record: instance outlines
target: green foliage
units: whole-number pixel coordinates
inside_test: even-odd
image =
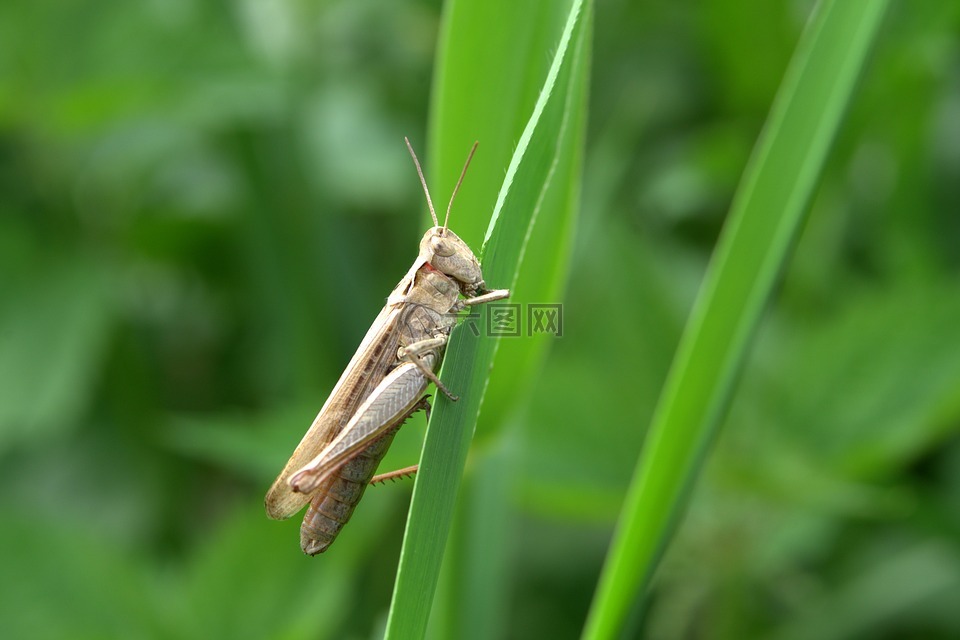
[[[515,302],[563,302],[563,338],[500,339],[472,443],[471,426],[486,375],[446,368],[447,380],[466,376],[456,408],[438,401],[425,457],[451,451],[448,468],[425,472],[416,489],[464,474],[459,487],[435,487],[445,506],[415,505],[411,530],[437,515],[453,522],[433,599],[437,553],[396,597],[424,596],[409,618],[437,638],[568,638],[580,636],[646,431],[718,235],[814,3],[708,0],[695,5],[607,0],[583,11],[533,137],[520,143],[560,46],[571,3],[489,3],[433,0],[238,3],[114,2],[85,5],[13,2],[0,5],[0,550],[0,637],[381,637],[387,626],[394,576],[404,538],[412,482],[370,489],[331,551],[310,560],[299,552],[296,521],[274,523],[263,516],[262,495],[329,391],[385,297],[408,266],[426,223],[421,191],[401,140],[407,134],[421,153],[436,200],[445,201],[474,139],[481,143],[451,216],[451,227],[478,250],[515,152],[519,162],[483,259],[490,286],[514,285]],[[956,2],[891,3],[812,196],[809,215],[758,328],[686,511],[645,596],[630,593],[635,635],[653,638],[950,638],[960,636],[960,370],[957,204],[960,181]],[[425,423],[418,418],[403,428],[383,467],[406,467],[420,455]],[[558,159],[521,263],[513,258],[544,168],[554,153]],[[571,114],[562,137],[556,111],[562,94]],[[793,107],[814,107],[819,95],[804,93]],[[736,321],[756,309],[724,309]]]
[[[723,408],[728,406],[734,380],[771,292],[796,237],[813,190],[885,8],[885,4],[858,5],[828,2],[820,3],[789,68],[755,152],[743,178],[659,400],[644,453],[637,466],[585,634],[589,638],[614,638],[623,627],[632,603],[649,582],[683,504],[685,491],[693,482]]]
[[[524,259],[528,239],[535,229],[552,238],[564,235],[576,210],[578,190],[568,187],[579,180],[579,150],[582,142],[588,61],[587,38],[590,22],[581,18],[583,2],[545,4],[566,17],[544,84],[511,158],[483,242],[484,276],[490,287],[511,288],[511,304],[532,303],[529,290],[515,291],[520,272],[557,282],[562,279],[556,272],[565,269],[563,245],[555,246],[551,252],[538,251],[529,261]],[[387,638],[415,638],[424,636],[453,514],[459,484],[496,351],[498,336],[489,314],[482,312],[452,335],[448,347],[451,357],[445,360],[439,376],[446,386],[463,397],[455,404],[442,397],[435,402],[414,491],[387,629]],[[441,52],[461,49],[460,32],[471,32],[486,15],[488,28],[494,30],[508,18],[503,12],[493,12],[482,2],[452,2],[447,7],[446,40],[441,45]],[[436,138],[460,138],[454,132],[463,131],[471,105],[446,106],[442,96],[436,105]],[[447,63],[436,80],[442,95],[449,85],[446,79],[468,77],[476,62],[447,54]],[[485,46],[480,51],[484,64],[500,66],[523,61],[523,49],[508,47],[492,50]],[[508,15],[514,30],[523,31],[522,25],[543,23],[525,7]],[[498,111],[491,111],[484,128],[492,132],[509,130],[512,118],[497,119]],[[508,370],[518,374],[521,363],[513,361]],[[482,93],[493,88],[477,84],[472,90]],[[461,620],[448,632],[460,636]],[[489,582],[480,588],[491,592],[497,585]]]

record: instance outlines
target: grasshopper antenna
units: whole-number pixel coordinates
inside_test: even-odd
[[[459,179],[453,191],[447,208],[442,234],[446,231],[448,224],[449,216],[454,199],[462,183],[473,156],[478,146],[479,142],[475,141],[469,153],[463,168]]]
[[[426,197],[431,216],[436,226],[439,226],[438,218],[436,216],[432,201],[420,164],[412,146],[408,138],[405,135],[404,140],[412,157]]]

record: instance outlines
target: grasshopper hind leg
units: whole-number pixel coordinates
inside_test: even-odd
[[[325,491],[321,490],[311,501],[301,525],[301,547],[304,553],[311,556],[324,552],[334,541],[342,528],[350,519],[356,506],[368,485],[381,481],[415,473],[416,466],[385,474],[381,480],[373,476],[400,426],[415,413],[421,409],[425,411],[429,420],[430,405],[427,401],[430,396],[426,394],[405,414],[396,426],[344,464],[332,479]]]
[[[417,473],[419,465],[413,465],[377,475],[370,480],[370,485],[375,485],[384,483],[388,481],[392,482],[398,479],[411,477]],[[405,420],[421,409],[425,412],[427,423],[430,419],[431,406],[428,402],[430,394],[424,396],[408,415]]]

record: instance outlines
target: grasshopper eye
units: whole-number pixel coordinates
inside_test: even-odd
[[[435,256],[447,257],[452,256],[455,252],[455,247],[449,242],[438,236],[434,236],[430,241],[430,246]]]

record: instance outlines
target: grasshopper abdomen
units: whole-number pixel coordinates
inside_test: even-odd
[[[348,522],[371,479],[393,440],[397,429],[393,429],[363,450],[355,457],[343,465],[333,479],[327,490],[319,492],[311,501],[301,525],[301,545],[303,552],[309,555],[315,555],[323,552],[333,543],[343,526]]]

